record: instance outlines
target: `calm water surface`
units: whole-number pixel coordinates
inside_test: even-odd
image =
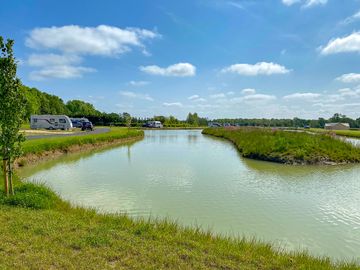
[[[197,225],[223,234],[258,238],[290,250],[308,249],[313,255],[328,255],[335,259],[356,260],[360,263],[360,166],[290,166],[250,160],[241,158],[233,145],[223,140],[202,135],[200,131],[176,131],[156,130],[147,132],[143,141],[89,154],[70,154],[56,161],[44,163],[34,168],[25,168],[21,174],[30,181],[46,182],[64,198],[80,205],[94,207],[105,212],[124,212],[136,217],[168,217],[186,225]]]

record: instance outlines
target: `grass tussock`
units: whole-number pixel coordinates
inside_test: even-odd
[[[183,227],[169,220],[139,219],[135,220],[124,215],[106,214],[99,214],[94,211],[70,206],[65,202],[61,201],[57,195],[43,185],[30,184],[18,182],[16,189],[17,194],[10,200],[0,196],[0,231],[1,239],[0,250],[1,256],[0,269],[135,269],[359,269],[356,264],[331,262],[329,258],[315,258],[305,253],[285,253],[274,249],[271,245],[251,239],[241,238],[237,239],[218,236],[198,228]]]
[[[143,131],[139,130],[124,128],[111,128],[110,132],[99,134],[93,134],[77,136],[56,137],[31,140],[25,141],[23,147],[24,151],[24,155],[31,154],[36,154],[48,151],[52,151],[56,150],[65,151],[70,147],[76,145],[81,146],[81,145],[102,143],[103,142],[110,142],[122,139],[133,138],[143,136]]]
[[[350,163],[360,162],[360,148],[357,148],[348,143],[341,141],[326,134],[319,134],[315,135],[302,132],[293,132],[260,128],[245,128],[235,129],[213,128],[208,128],[203,130],[203,134],[211,135],[228,139],[234,143],[244,157],[268,161],[290,164],[317,164]]]

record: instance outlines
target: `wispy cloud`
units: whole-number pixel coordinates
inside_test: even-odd
[[[138,99],[150,101],[154,101],[154,99],[150,96],[148,94],[134,93],[136,92],[126,91],[120,91],[120,95],[121,95],[128,98]]]
[[[180,102],[169,102],[171,103],[167,102],[165,102],[164,101],[163,106],[168,107],[179,107],[179,108],[183,107],[183,104]]]
[[[283,99],[286,100],[299,100],[314,101],[314,99],[318,98],[322,95],[318,93],[306,92],[304,93],[296,93],[284,96]]]
[[[309,8],[320,5],[326,5],[328,1],[329,0],[282,0],[282,2],[284,5],[291,6],[298,3],[302,3],[302,8]]]
[[[360,20],[360,9],[359,11],[352,15],[346,18],[338,24],[343,25],[347,25],[355,22],[359,20]]]
[[[97,70],[91,68],[79,66],[63,65],[56,65],[58,66],[54,66],[44,67],[40,70],[32,71],[30,74],[30,79],[33,80],[38,81],[45,80],[51,78],[63,79],[80,78],[84,75],[82,74],[94,72]]]
[[[141,65],[140,70],[146,73],[153,75],[167,76],[184,77],[188,77],[195,76],[196,72],[196,67],[193,65],[189,63],[177,63],[164,68],[157,66],[158,65],[142,66]]]
[[[138,87],[144,86],[150,84],[150,82],[148,81],[131,81],[130,80],[129,85],[133,86]]]

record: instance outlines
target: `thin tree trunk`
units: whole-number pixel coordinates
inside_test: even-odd
[[[11,161],[9,158],[8,163],[8,171],[9,187],[9,191],[11,195],[14,195],[13,182],[13,175],[11,163]]]
[[[9,195],[8,182],[7,166],[7,160],[5,159],[3,159],[3,167],[4,183],[4,190],[7,197]]]

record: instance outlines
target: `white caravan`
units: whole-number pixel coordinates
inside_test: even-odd
[[[69,117],[65,115],[31,115],[30,120],[30,128],[33,129],[42,129],[57,130],[55,129],[68,130],[72,128],[73,128],[72,122],[71,121]]]

